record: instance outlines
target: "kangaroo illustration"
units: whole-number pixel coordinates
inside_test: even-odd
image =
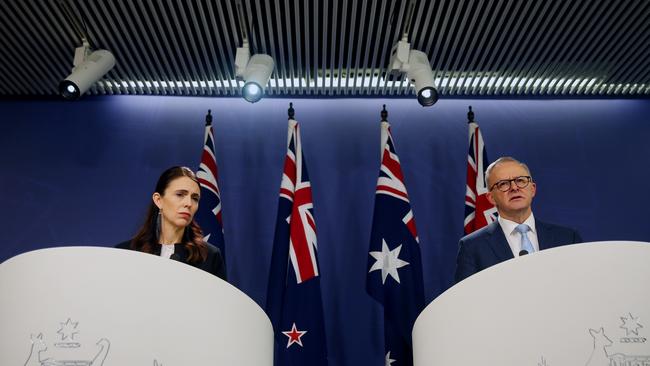
[[[612,345],[612,341],[605,335],[603,327],[602,326],[599,330],[589,329],[589,331],[594,340],[594,348],[590,356],[586,366],[608,366],[610,362],[609,356],[607,352],[606,347],[610,347]]]
[[[41,366],[41,363],[46,360],[41,360],[41,352],[47,351],[47,347],[43,339],[43,335],[44,334],[40,333],[36,336],[32,335],[30,336],[31,340],[31,347],[30,352],[28,358],[23,366]]]

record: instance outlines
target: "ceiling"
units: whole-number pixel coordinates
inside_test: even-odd
[[[273,57],[276,65],[267,89],[270,96],[397,97],[413,96],[413,89],[405,77],[390,77],[387,69],[392,46],[407,32],[411,48],[425,52],[429,58],[440,97],[467,96],[532,96],[649,97],[650,88],[650,0],[440,0],[432,1],[402,0],[280,0],[0,0],[0,97],[33,97],[58,95],[58,83],[70,73],[75,49],[82,43],[80,34],[86,33],[92,49],[107,49],[115,55],[116,66],[87,93],[96,94],[239,96],[242,83],[234,78],[235,49],[242,46],[242,27],[246,28],[252,53],[267,53]]]

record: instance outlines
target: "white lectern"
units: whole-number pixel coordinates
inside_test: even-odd
[[[571,245],[542,251],[510,260],[475,274],[451,288],[428,305],[416,321],[413,332],[414,362],[416,366],[491,365],[511,366],[613,365],[650,365],[650,243],[632,242],[601,242]]]
[[[203,365],[245,365],[256,366],[273,364],[273,331],[269,319],[256,303],[236,288],[214,276],[179,262],[133,251],[93,247],[67,247],[34,251],[11,258],[0,265],[0,365],[96,365],[123,365],[172,366]]]

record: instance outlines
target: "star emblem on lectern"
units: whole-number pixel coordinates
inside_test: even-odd
[[[61,335],[61,340],[65,340],[69,338],[71,340],[73,340],[75,335],[80,331],[76,330],[77,326],[78,326],[79,322],[73,322],[69,317],[65,323],[61,323],[60,322],[61,328],[56,332]]]
[[[626,333],[626,336],[630,336],[630,334],[639,335],[639,333],[638,329],[643,327],[639,322],[639,316],[635,317],[630,313],[629,312],[629,317],[620,317],[620,318],[623,323],[620,327],[620,328],[625,329]]]
[[[303,345],[301,339],[301,337],[307,333],[307,331],[302,331],[298,330],[295,323],[293,323],[292,328],[290,331],[283,331],[282,333],[288,337],[287,348],[288,348],[293,344],[295,343],[302,347]]]

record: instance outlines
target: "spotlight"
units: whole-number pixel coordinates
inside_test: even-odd
[[[431,106],[437,102],[438,98],[438,93],[434,86],[433,74],[429,62],[428,57],[424,52],[416,50],[410,50],[410,44],[403,40],[397,43],[391,51],[391,56],[389,64],[389,69],[391,73],[402,73],[406,72],[408,78],[415,88],[418,102],[423,106]]]
[[[242,94],[245,100],[252,103],[259,101],[263,97],[264,89],[268,82],[274,67],[274,61],[271,56],[264,54],[256,54],[251,57],[249,48],[246,41],[243,46],[237,49],[235,63],[235,73],[238,79],[242,79],[245,83],[242,89]]]
[[[75,57],[74,57],[72,73],[59,83],[59,92],[62,97],[69,100],[76,100],[82,95],[97,81],[110,71],[115,64],[115,58],[108,50],[99,50],[91,52],[88,42],[84,41],[82,46],[75,49]]]

